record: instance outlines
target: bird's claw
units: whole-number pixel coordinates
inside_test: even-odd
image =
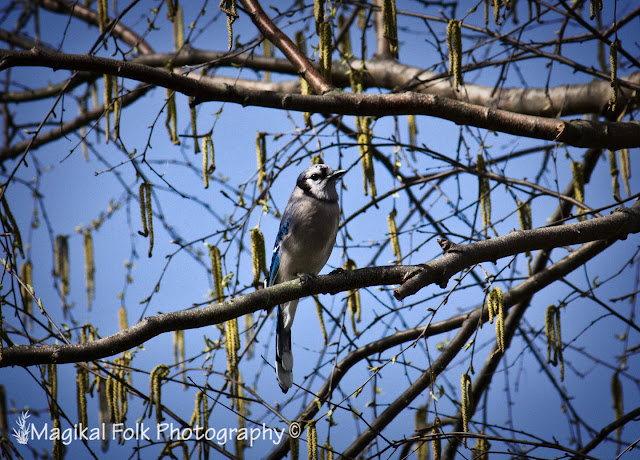
[[[300,281],[303,286],[317,279],[317,275],[309,273],[301,273],[297,275],[300,277]]]

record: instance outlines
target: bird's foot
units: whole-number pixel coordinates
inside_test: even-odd
[[[299,273],[298,275],[300,279],[300,281],[303,286],[308,284],[312,282],[317,279],[317,275],[316,274],[306,273]]]
[[[345,270],[343,268],[339,267],[330,272],[330,274],[340,274],[344,273]]]

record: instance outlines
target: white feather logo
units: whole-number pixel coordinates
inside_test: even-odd
[[[30,416],[28,409],[27,411],[23,412],[16,422],[20,430],[13,429],[14,433],[13,434],[19,444],[27,444],[28,442],[29,426],[26,421]]]

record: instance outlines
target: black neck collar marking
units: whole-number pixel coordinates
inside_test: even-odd
[[[298,187],[302,190],[305,195],[319,201],[326,203],[337,203],[338,199],[321,198],[316,196],[311,193],[310,188],[305,188],[298,185]]]

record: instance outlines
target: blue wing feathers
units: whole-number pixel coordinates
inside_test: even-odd
[[[283,239],[289,231],[289,227],[290,219],[286,219],[283,217],[276,239],[274,246],[273,254],[269,273],[269,277],[268,286],[274,285],[276,280],[279,268],[280,262],[280,246]]]

